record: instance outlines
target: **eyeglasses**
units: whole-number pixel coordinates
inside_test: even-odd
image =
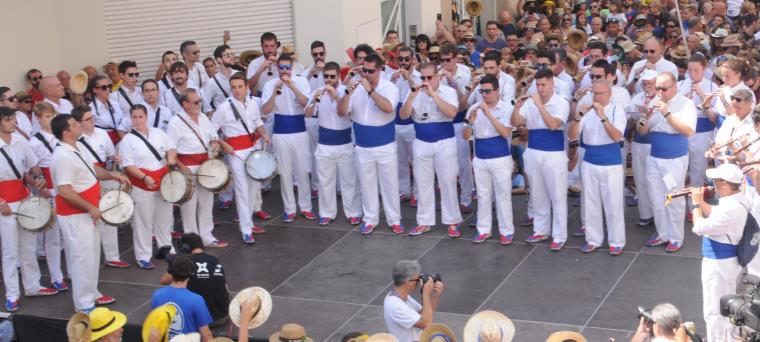
[[[432,80],[434,76],[430,75],[431,76],[420,76],[420,79],[423,81],[428,80],[428,81]]]
[[[140,76],[140,73],[139,72],[135,72],[133,73],[129,73],[125,74],[129,77],[133,77],[136,78]]]
[[[111,89],[111,85],[104,85],[100,86],[95,86],[94,89],[99,89],[103,91],[109,91]]]
[[[44,77],[40,76],[38,77],[33,77],[30,79],[34,82],[41,80]]]
[[[673,85],[669,85],[671,86],[667,86],[655,87],[656,91],[666,91],[673,87]]]
[[[643,52],[644,53],[651,54],[655,54],[656,52],[656,50],[652,49],[646,50],[648,49],[644,49]]]
[[[0,99],[0,101],[15,102],[18,100],[14,97],[8,97],[10,98]]]
[[[604,75],[597,75],[591,74],[590,77],[591,80],[595,80],[604,78]]]
[[[399,56],[398,59],[398,61],[403,62],[407,61],[411,61],[412,59],[412,57],[410,56],[404,56],[406,57]]]
[[[90,116],[86,118],[82,118],[81,120],[77,120],[80,122],[93,121],[93,117],[91,116]]]
[[[200,52],[200,50],[194,50],[196,51],[192,51],[191,54],[194,55],[198,55]]]
[[[444,63],[449,63],[454,59],[452,58],[441,58],[441,61]]]
[[[32,102],[32,100],[30,99],[23,99],[25,100],[21,100],[20,103],[31,104]]]
[[[338,77],[338,75],[336,74],[323,74],[324,78],[327,79],[337,79]]]
[[[411,282],[415,282],[415,283],[420,281],[421,279],[421,277],[419,277],[415,279],[410,279],[407,281]]]
[[[479,93],[482,94],[487,94],[485,95],[489,94],[495,90],[491,89],[479,89]]]
[[[745,101],[745,100],[739,97],[735,96],[731,96],[730,98],[732,102],[741,102]]]
[[[549,64],[547,63],[539,63],[535,64],[537,69],[541,69],[548,68],[549,66]]]
[[[323,57],[325,56],[325,52],[313,52],[312,55],[314,57]]]
[[[279,71],[280,70],[291,70],[292,68],[292,64],[278,64]]]
[[[525,28],[526,31],[535,31],[535,28]]]
[[[373,69],[363,68],[362,71],[363,73],[368,74],[374,74],[377,70],[378,69]]]

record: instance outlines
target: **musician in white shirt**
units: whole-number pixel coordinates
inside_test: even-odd
[[[209,80],[209,77],[200,61],[200,50],[195,41],[188,40],[181,43],[180,48],[180,53],[188,69],[188,81],[198,87],[198,89],[202,89]]]
[[[40,90],[44,97],[44,101],[50,103],[59,114],[69,114],[73,108],[73,105],[67,100],[63,98],[65,91],[63,86],[58,78],[54,76],[43,77],[40,83]]]
[[[162,98],[164,93],[168,90],[174,86],[173,81],[171,78],[170,70],[172,65],[177,62],[178,62],[178,58],[175,52],[171,51],[165,51],[162,56],[162,61],[159,69],[156,74],[156,79],[159,84],[159,99]]]
[[[277,50],[280,46],[277,36],[271,32],[264,32],[260,38],[260,44],[263,54],[257,58],[251,61],[247,68],[247,72],[246,76],[249,81],[249,87],[256,96],[261,96],[265,84],[271,80],[277,78]]]
[[[175,115],[183,110],[183,107],[180,102],[181,95],[188,89],[194,89],[201,98],[201,109],[204,113],[205,102],[203,100],[204,95],[202,91],[189,81],[188,76],[188,70],[186,65],[181,62],[177,62],[172,65],[169,72],[173,81],[174,86],[163,93],[161,104],[169,108],[172,114]]]
[[[413,157],[412,147],[415,137],[415,132],[412,118],[400,119],[399,112],[404,103],[400,102],[396,105],[395,134],[395,140],[398,147],[397,157],[398,157],[399,188],[401,201],[409,200],[412,207],[417,206],[417,196],[416,181],[414,185],[411,175],[410,167]],[[411,48],[407,47],[398,48],[397,62],[399,69],[391,75],[390,81],[398,87],[400,101],[406,98],[413,84],[421,84],[419,71],[412,67],[413,52]]]
[[[206,82],[203,88],[204,94],[204,99],[207,103],[206,108],[216,109],[231,95],[229,82],[230,78],[236,71],[230,69],[234,63],[234,56],[231,48],[227,45],[219,45],[214,51],[214,58],[218,66],[218,72]]]
[[[117,103],[124,117],[128,117],[127,113],[129,113],[131,108],[136,104],[140,104],[144,102],[141,90],[137,83],[140,75],[136,62],[127,60],[120,63],[118,67],[119,72],[122,82],[120,87],[115,91],[110,94],[111,100],[116,103]]]
[[[165,132],[172,115],[171,111],[166,107],[159,104],[160,91],[159,90],[159,83],[152,79],[148,79],[143,82],[141,87],[144,100],[143,104],[147,111],[147,122],[148,126],[159,129]],[[119,131],[125,132],[129,132],[134,128],[131,120],[131,116],[124,116],[119,127]]]
[[[109,98],[111,83],[107,77],[99,75],[90,81],[90,85],[93,100],[90,106],[93,116],[94,126],[106,131],[107,134],[113,144],[117,144],[123,132],[117,132],[123,117],[120,107]]]

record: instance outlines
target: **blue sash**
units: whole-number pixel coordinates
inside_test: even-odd
[[[688,151],[688,139],[679,133],[673,134],[661,132],[650,132],[650,136],[652,145],[650,155],[656,158],[665,159],[673,159],[687,155]]]
[[[319,128],[318,143],[324,145],[342,145],[346,144],[351,143],[351,134],[352,130],[350,127],[346,129],[340,130],[336,130],[325,128],[321,126]]]
[[[585,151],[583,161],[596,165],[603,166],[618,165],[622,165],[621,144],[620,142],[615,142],[613,143],[598,145],[593,145],[583,144]]]
[[[720,129],[727,117],[722,115],[718,115],[716,121],[716,126],[719,130]]]
[[[297,115],[293,115],[275,114],[274,121],[274,134],[288,134],[304,132],[306,131],[305,118],[304,114]]]
[[[356,145],[367,148],[383,146],[395,141],[395,128],[394,121],[382,126],[372,126],[362,125],[355,122],[353,124],[355,132]]]
[[[431,143],[454,137],[454,130],[452,122],[443,122],[421,123],[414,122],[414,125],[416,138],[422,141]]]
[[[651,144],[651,140],[649,134],[642,135],[635,131],[634,130],[634,134],[633,141],[637,143],[644,144]]]
[[[730,258],[737,257],[737,246],[732,244],[717,242],[703,235],[702,248],[703,257],[710,259],[726,259]]]
[[[410,114],[410,117],[406,119],[401,119],[400,116],[400,110],[404,103],[400,102],[399,102],[396,107],[396,113],[395,124],[398,125],[409,125],[414,123],[412,118]]]
[[[698,117],[697,120],[696,131],[697,133],[708,132],[713,131],[715,127],[715,124],[710,121],[709,118],[705,117]]]
[[[466,115],[466,111],[460,111],[462,112],[457,112],[457,113],[452,122],[456,124],[457,123],[463,123]]]
[[[480,159],[490,159],[510,156],[511,152],[509,146],[508,141],[501,136],[499,135],[490,138],[474,139],[475,156]]]
[[[554,131],[547,129],[530,129],[528,136],[528,148],[544,151],[552,152],[553,151],[564,151],[564,131],[560,129]]]

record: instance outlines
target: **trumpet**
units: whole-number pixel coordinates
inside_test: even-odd
[[[691,195],[692,189],[690,188],[686,188],[684,189],[679,191],[671,192],[666,195],[665,205],[668,205],[674,199],[680,197],[688,196]],[[710,186],[705,186],[704,189],[710,191],[714,190],[714,187]]]
[[[535,73],[528,76],[522,81],[521,82],[521,86],[524,87],[528,86],[534,80],[535,74]]]
[[[578,71],[575,76],[574,79],[576,83],[581,83],[585,76],[591,68],[591,65],[587,65],[589,66],[585,66]]]

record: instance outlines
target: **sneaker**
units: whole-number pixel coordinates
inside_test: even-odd
[[[646,242],[646,247],[655,247],[662,246],[667,244],[667,242],[660,239],[658,234],[656,233],[650,237]]]
[[[564,246],[564,242],[552,242],[549,247],[550,250],[556,252],[556,251],[560,251]]]
[[[371,234],[374,230],[375,227],[372,224],[362,223],[360,227],[359,228],[360,233],[363,235],[367,235]]]
[[[317,217],[313,212],[309,211],[302,211],[301,213],[303,217],[307,219],[308,220],[316,220],[317,218]]]
[[[431,230],[431,227],[427,226],[417,226],[408,233],[409,236],[418,236],[428,232]]]
[[[271,217],[271,215],[267,212],[263,210],[259,210],[261,211],[256,211],[254,214],[254,216],[258,217],[260,219],[270,219]]]
[[[391,226],[393,233],[398,234],[402,234],[405,232],[405,228],[402,224],[398,223],[400,224],[395,224]]]
[[[630,198],[626,200],[626,205],[629,207],[633,207],[638,206],[638,198],[633,197],[635,198]]]
[[[329,217],[320,217],[318,224],[321,226],[325,226],[329,224],[330,224],[333,219]]]
[[[262,234],[266,232],[266,231],[263,227],[254,225],[251,230],[253,234]]]
[[[48,296],[58,294],[57,290],[53,288],[42,287],[37,291],[28,293],[24,294],[28,297],[43,296]]]
[[[478,244],[482,243],[491,238],[491,234],[478,234],[472,239],[473,243]]]
[[[180,239],[182,237],[183,233],[178,231],[172,231],[171,234],[171,238],[174,239]]]
[[[499,239],[500,244],[504,245],[508,245],[512,244],[513,240],[513,234],[510,234],[506,235],[500,235],[500,241]]]
[[[65,292],[69,290],[69,288],[65,280],[61,280],[60,282],[53,281],[51,286],[59,292]]]
[[[401,195],[400,193],[399,199],[400,197],[400,202],[404,202],[409,200],[409,196],[406,194],[402,193]]]
[[[448,236],[452,238],[457,238],[461,237],[461,232],[459,226],[455,224],[453,224],[448,226]]]
[[[548,240],[549,238],[550,237],[543,235],[539,235],[535,234],[528,237],[527,237],[525,241],[529,243],[536,243]]]
[[[143,269],[154,269],[155,267],[155,266],[151,261],[147,260],[137,260],[137,266]]]
[[[272,187],[271,182],[272,181],[268,181],[268,182],[263,183],[261,187],[261,191],[264,193],[266,193],[270,192]]]
[[[244,243],[247,244],[254,244],[255,240],[252,234],[243,234],[242,238]]]
[[[214,219],[213,222],[213,226],[216,227],[220,226],[221,223],[222,222],[216,219]]]
[[[115,298],[110,296],[109,296],[104,295],[95,300],[95,304],[98,305],[105,305],[110,304],[115,302]]]
[[[77,311],[88,315],[96,308],[96,307],[94,306],[91,307],[79,310]]]
[[[417,207],[417,200],[415,196],[413,195],[412,195],[409,202],[410,207]]]
[[[653,216],[652,218],[644,219],[639,219],[637,222],[637,226],[642,227],[648,226],[654,223],[654,221]]]
[[[522,221],[520,225],[524,227],[528,227],[533,225],[534,219],[531,217],[527,217],[526,219]]]
[[[465,214],[469,214],[473,212],[472,205],[461,204],[459,205],[461,213]]]
[[[292,214],[284,213],[283,212],[282,219],[284,223],[288,223],[293,222],[296,216],[296,213],[290,213]]]
[[[122,260],[113,260],[111,261],[107,261],[105,262],[105,266],[111,267],[114,268],[126,268],[130,267],[129,263],[126,262]]]
[[[311,190],[311,199],[317,199],[319,195],[319,190],[314,189],[316,190]]]
[[[677,242],[669,242],[666,247],[665,250],[667,253],[672,253],[680,251],[682,248],[682,247],[681,243]]]
[[[621,255],[623,251],[623,247],[612,247],[612,245],[609,249],[609,254],[615,256]]]
[[[598,246],[592,244],[586,243],[582,246],[581,251],[584,253],[590,253],[595,251],[598,247]]]
[[[7,312],[14,312],[18,311],[19,307],[19,300],[17,299],[14,301],[10,300],[6,300],[5,307]]]
[[[218,207],[219,210],[223,211],[227,210],[231,208],[232,201],[230,200],[226,201],[220,201]]]
[[[361,223],[361,218],[359,217],[349,217],[349,219],[348,220],[350,225],[357,225]]]
[[[573,231],[573,236],[578,237],[585,236],[585,226],[582,225],[575,229],[574,233]]]
[[[207,248],[223,248],[228,246],[229,245],[226,241],[220,240],[215,240],[210,243],[203,246]]]
[[[476,228],[477,226],[477,218],[474,219],[467,225],[472,228]]]

